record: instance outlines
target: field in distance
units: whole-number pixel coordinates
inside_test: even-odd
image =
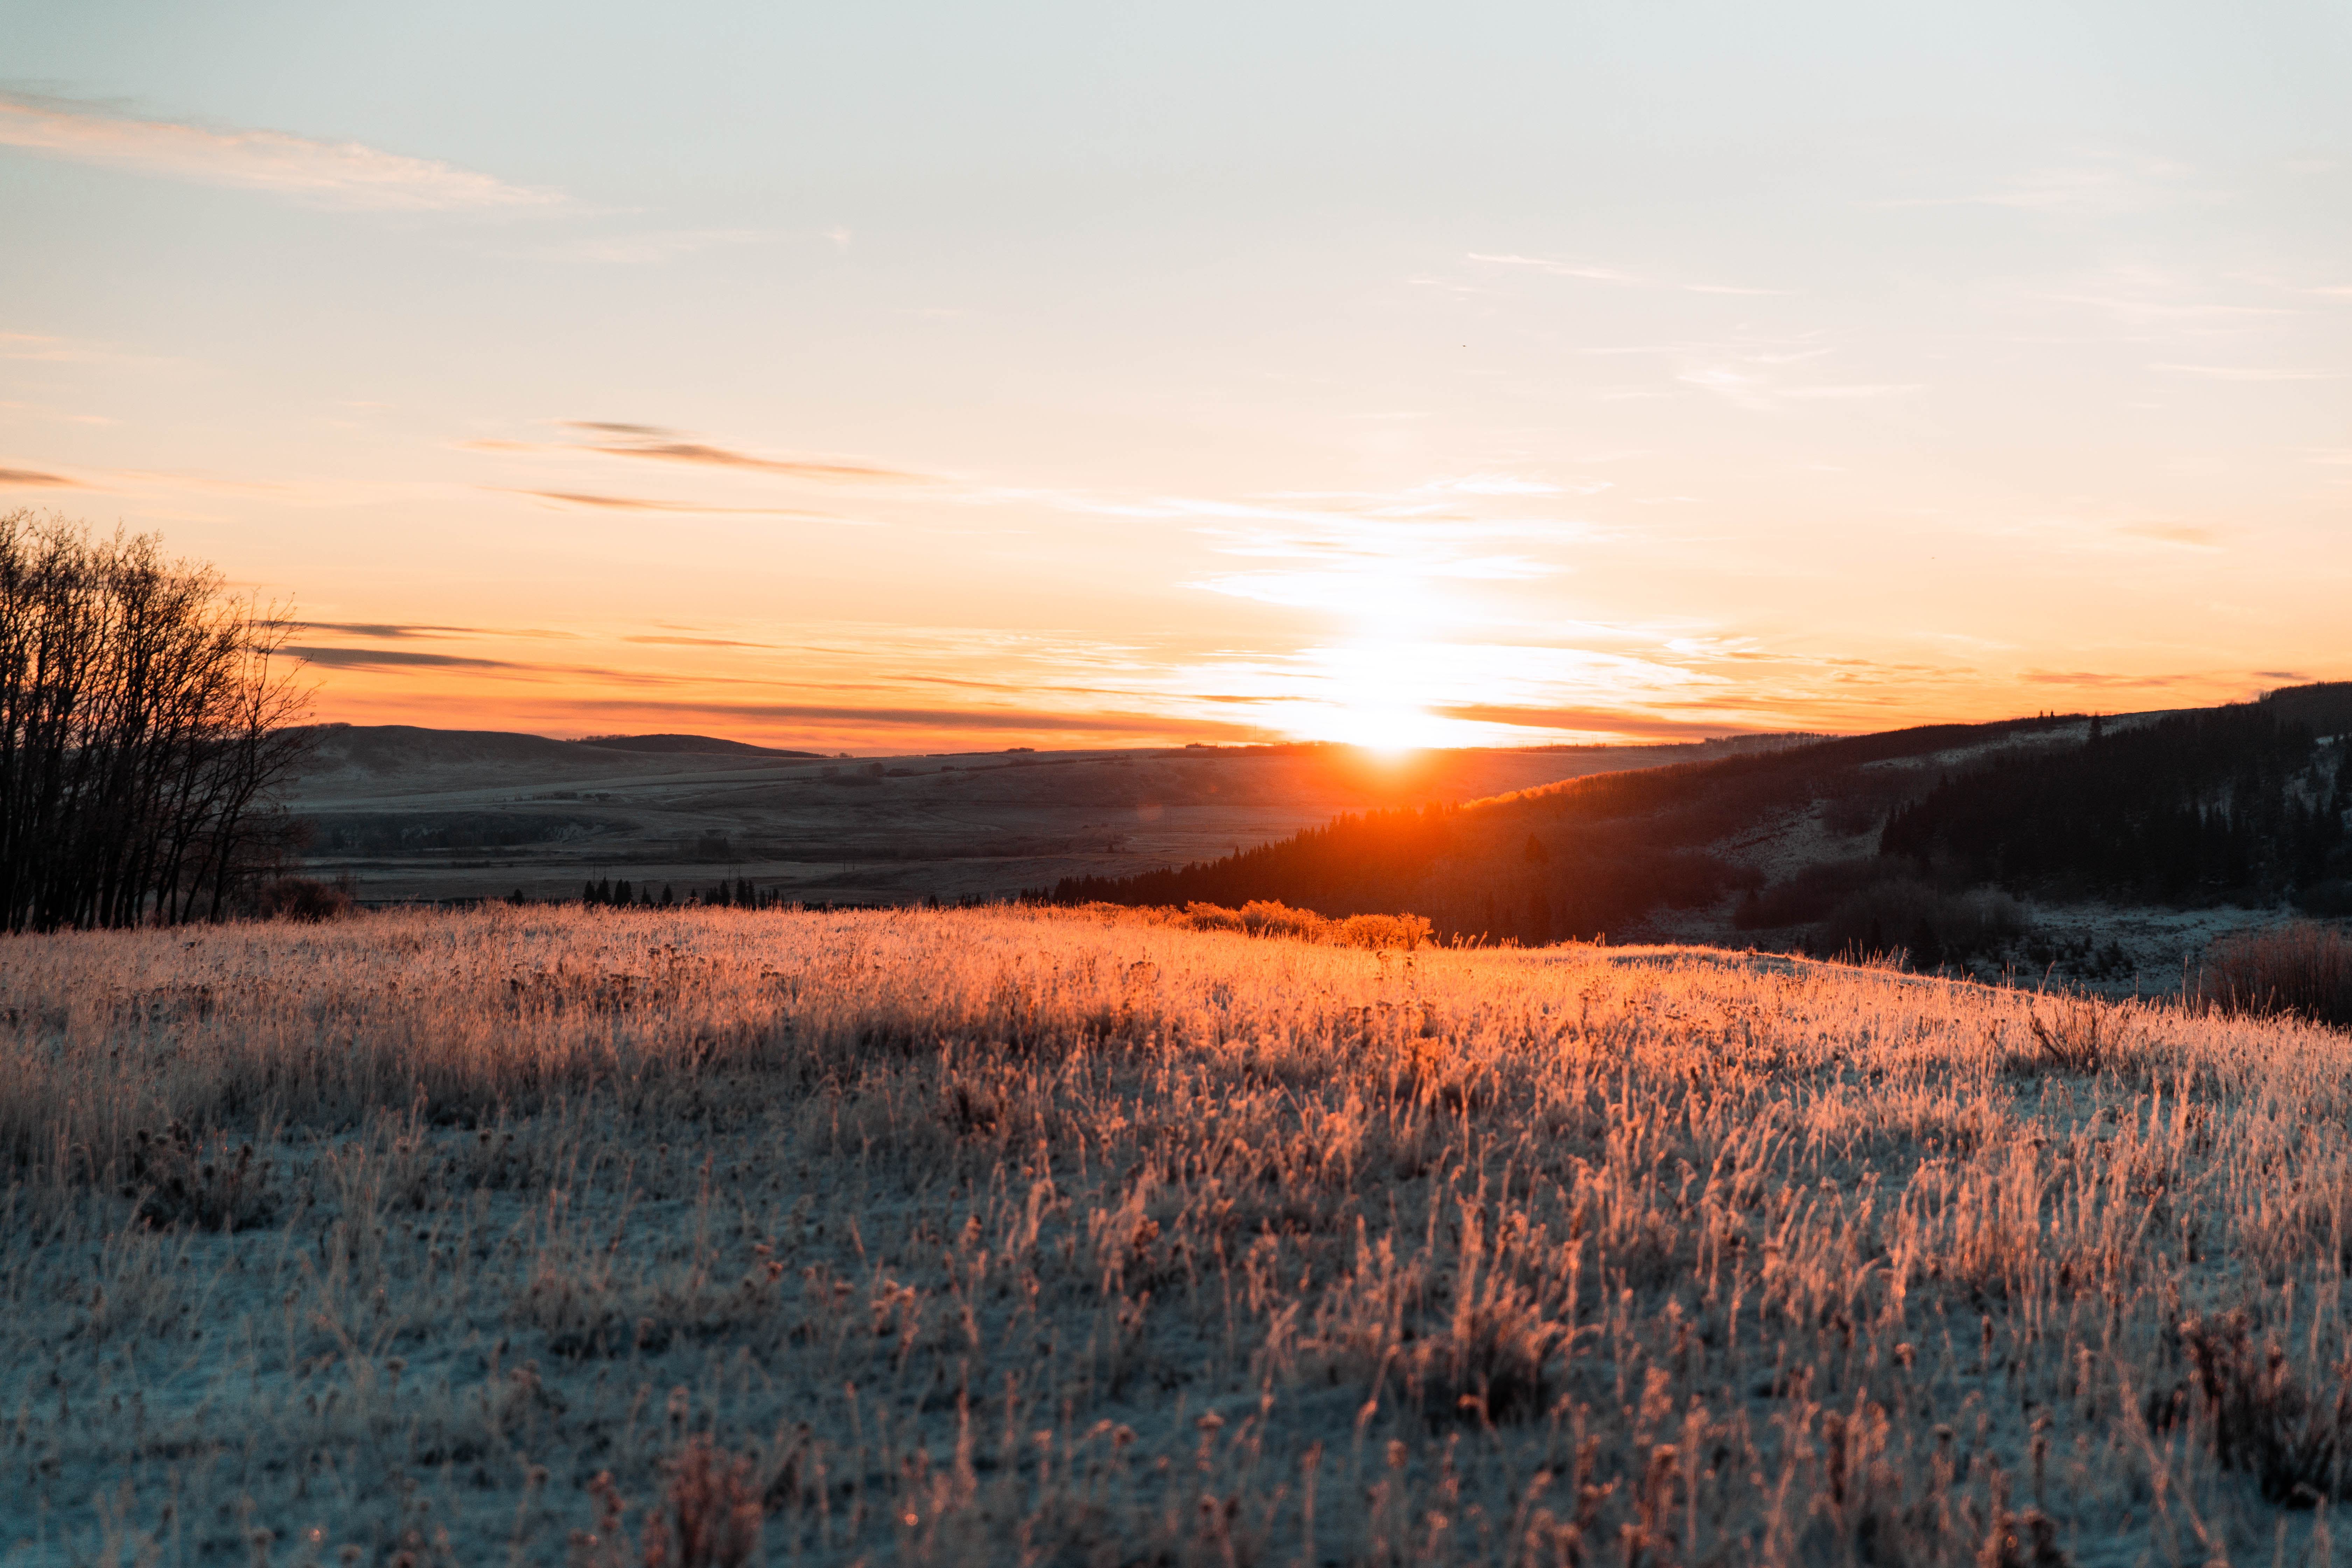
[[[926,897],[1001,899],[1071,877],[1108,877],[1219,856],[1321,825],[1337,812],[1478,798],[1595,773],[1726,754],[1778,739],[1664,746],[1438,751],[1391,761],[1351,748],[1318,745],[1000,752],[833,760],[698,736],[612,738],[588,744],[521,734],[340,725],[321,728],[314,754],[287,804],[315,829],[304,874],[327,879],[350,874],[366,900],[503,897],[519,889],[531,899],[578,899],[584,880],[625,878],[640,888],[698,890],[719,879],[747,879],[811,902],[910,902]]]
[[[1140,911],[623,912],[571,907],[26,937],[0,946],[8,1222],[0,1228],[0,1356],[15,1373],[0,1533],[9,1563],[853,1563],[2105,1564],[2328,1560],[2327,1503],[2352,1495],[2342,1283],[2352,1231],[2352,1035],[1702,948],[1360,948],[1181,929]]]

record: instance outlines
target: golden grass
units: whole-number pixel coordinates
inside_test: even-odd
[[[0,946],[1,1356],[15,1374],[0,1483],[0,1551],[8,1562],[743,1562],[755,1504],[764,1561],[1090,1563],[2014,1563],[2327,1560],[2327,1504],[2352,1494],[2342,1279],[2352,1266],[2352,1037],[2301,1024],[2118,1005],[1702,949],[1370,949],[1182,928],[1119,911],[645,912],[490,909],[468,914],[16,939]]]

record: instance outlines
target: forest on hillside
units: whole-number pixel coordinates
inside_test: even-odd
[[[1339,816],[1325,827],[1217,859],[1122,879],[1072,878],[1032,896],[1044,901],[1162,905],[1276,900],[1332,917],[1406,910],[1430,918],[1440,935],[1533,944],[1597,937],[1630,926],[1657,908],[1704,908],[1763,879],[1723,853],[1727,839],[1827,798],[1856,831],[1877,824],[1893,802],[1917,786],[1909,774],[1867,774],[1866,764],[1916,758],[1960,747],[1998,742],[2082,721],[2080,717],[2046,716],[1983,725],[1929,726],[1673,766],[1593,776],[1479,802]]]
[[[2089,721],[2090,740],[2064,736],[2085,726],[2082,714],[1915,728],[1725,759],[1597,776],[1485,801],[1339,816],[1325,826],[1220,858],[1120,879],[1073,878],[1030,896],[1043,902],[1173,906],[1276,900],[1332,917],[1406,910],[1430,918],[1440,936],[1536,944],[1625,931],[1659,909],[1706,909],[1736,893],[1735,927],[1822,950],[1905,946],[1927,965],[1998,947],[2021,922],[2012,895],[2110,898],[2179,904],[2295,900],[2315,912],[2352,912],[2352,869],[2344,822],[2352,785],[2338,764],[2352,721],[2352,683],[2290,689],[2254,703],[2179,713],[2129,727]],[[1833,834],[1861,839],[1853,857],[1811,865],[1771,887],[1736,853],[1814,809]]]
[[[2263,703],[2179,714],[2115,734],[2095,731],[2086,743],[2055,752],[1999,756],[1938,784],[1918,801],[1895,808],[1880,837],[1881,858],[1911,860],[1948,882],[1979,883],[2061,899],[2095,895],[2140,903],[2263,905],[2291,898],[2314,913],[2352,912],[2344,816],[2352,801],[2341,740],[2320,742],[2308,724]]]

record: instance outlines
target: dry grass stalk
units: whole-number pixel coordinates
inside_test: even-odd
[[[465,1562],[807,1563],[2019,1563],[2252,1560],[2326,1561],[2326,1510],[2296,1504],[2343,1496],[2344,1281],[2352,1254],[2352,1038],[2302,1023],[2051,998],[1878,971],[1702,951],[1362,949],[1080,911],[631,915],[506,910],[21,940],[1,946],[0,1355],[12,1369],[0,1530],[13,1562]]]

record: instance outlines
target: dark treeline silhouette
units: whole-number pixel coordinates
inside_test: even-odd
[[[1440,937],[1479,937],[1532,944],[1570,938],[1588,939],[1627,926],[1658,907],[1698,908],[1763,879],[1707,848],[1783,813],[1828,799],[1835,805],[1874,795],[1886,781],[1861,771],[1864,765],[2011,738],[2080,721],[2080,717],[2044,716],[1992,724],[1929,726],[1660,768],[1601,774],[1459,806],[1429,806],[1339,817],[1325,827],[1214,860],[1119,879],[1072,878],[1030,896],[1046,901],[1180,906],[1195,901],[1234,907],[1254,900],[1275,900],[1332,917],[1406,910],[1428,916]],[[1898,790],[1916,790],[1917,778],[1895,779]]]
[[[92,538],[85,529],[22,510],[0,516],[0,925],[10,931],[173,922],[227,915],[254,883],[274,871],[294,829],[271,797],[299,760],[306,737],[290,727],[300,698],[270,657],[282,644],[284,622],[229,598],[213,569],[163,559],[153,538]]]
[[[2343,901],[2347,844],[2343,816],[2352,802],[2352,780],[2340,764],[2343,744],[2317,745],[2311,719],[2327,722],[2329,688],[2299,688],[2260,702],[2176,714],[2134,729],[2099,732],[2083,745],[2002,757],[1942,782],[1916,803],[1895,809],[1881,837],[1881,857],[1911,861],[1946,882],[1991,883],[2013,890],[2063,898],[2090,895],[2161,903],[2266,903],[2292,894],[2312,908]],[[2352,683],[2334,689],[2344,708],[2352,709]],[[2352,712],[2336,718],[2336,728],[2352,727]]]

